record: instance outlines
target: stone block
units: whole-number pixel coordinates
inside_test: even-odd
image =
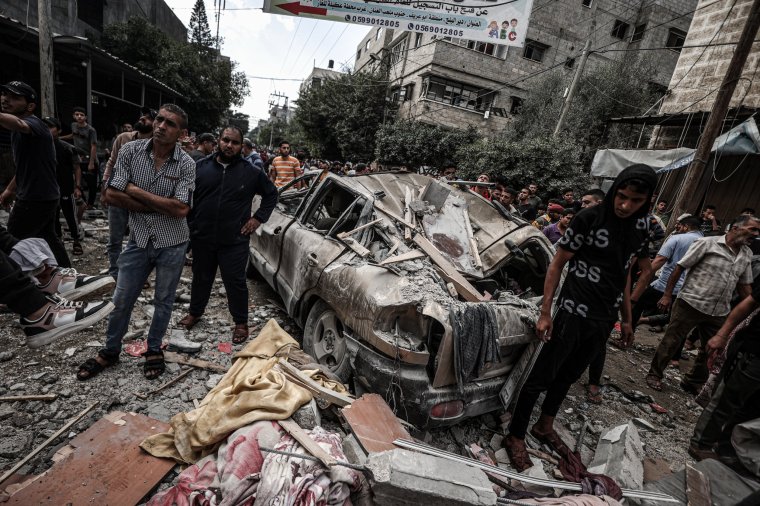
[[[634,422],[630,422],[610,429],[603,434],[599,441],[594,458],[588,468],[590,473],[604,474],[614,479],[623,488],[642,489],[644,473],[643,468],[644,449]]]
[[[434,504],[438,506],[494,505],[497,498],[485,473],[478,469],[440,457],[422,454],[407,450],[397,449],[370,455],[366,465],[371,470],[373,477],[371,484],[376,506],[417,506],[421,504]]]

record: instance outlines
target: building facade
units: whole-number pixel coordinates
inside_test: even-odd
[[[646,78],[652,85],[665,91],[677,62],[697,0],[657,0],[653,2],[620,0],[545,0],[535,2],[524,47],[512,47],[412,32],[373,27],[357,48],[355,70],[379,70],[387,73],[391,86],[391,97],[399,104],[398,117],[457,128],[471,125],[486,133],[495,133],[505,128],[532,86],[541,82],[537,77],[551,70],[572,74],[586,40],[590,39],[593,52],[588,59],[587,67],[624,58],[636,50],[655,48],[672,48],[657,51],[657,73]]]
[[[105,26],[126,21],[132,17],[141,17],[147,19],[152,25],[160,27],[168,35],[177,40],[187,41],[187,29],[180,20],[163,0],[51,0],[51,8],[52,29],[53,33],[85,37],[91,34],[100,35]],[[30,0],[26,2],[0,2],[0,14],[24,22],[29,26],[38,26],[37,15],[37,0]]]

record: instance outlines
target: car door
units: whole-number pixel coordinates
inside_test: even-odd
[[[271,286],[277,290],[275,275],[280,262],[284,233],[295,220],[299,210],[317,188],[317,183],[296,190],[295,185],[301,182],[308,182],[314,178],[313,173],[301,177],[282,188],[279,192],[278,202],[268,221],[264,223],[251,235],[250,248],[250,255],[251,263],[267,282]],[[256,200],[253,205],[256,207]]]
[[[294,314],[295,309],[305,292],[315,287],[323,270],[346,251],[346,245],[330,236],[330,232],[339,222],[350,207],[354,206],[358,196],[352,191],[337,182],[337,178],[329,178],[322,183],[313,198],[309,200],[297,219],[284,231],[281,260],[276,276],[278,290],[290,314]]]

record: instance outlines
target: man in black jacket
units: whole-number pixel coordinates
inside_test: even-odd
[[[196,184],[193,209],[189,217],[191,244],[193,255],[193,275],[189,313],[178,322],[188,330],[195,325],[204,313],[218,267],[227,293],[229,307],[235,326],[231,340],[238,345],[248,339],[248,292],[245,275],[248,252],[249,235],[268,220],[277,202],[277,189],[264,172],[255,168],[241,156],[243,133],[237,126],[228,126],[223,131],[219,140],[218,155],[201,159],[196,165]],[[256,194],[262,197],[260,209],[251,217],[252,199]]]

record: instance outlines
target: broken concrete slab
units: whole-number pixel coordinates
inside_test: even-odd
[[[440,506],[494,505],[497,498],[487,477],[484,472],[461,463],[455,462],[439,457],[401,449],[397,449],[370,455],[366,465],[374,475],[371,483],[375,504],[379,506],[417,506],[421,504],[433,504]]]
[[[630,421],[627,423],[610,429],[602,435],[597,446],[594,458],[588,468],[589,473],[604,474],[614,479],[623,488],[642,489],[644,473],[642,461],[644,457],[644,449],[634,422]]]
[[[292,417],[295,422],[304,429],[310,430],[321,425],[321,416],[316,401],[312,398],[308,403],[304,405],[295,412],[293,413]]]

